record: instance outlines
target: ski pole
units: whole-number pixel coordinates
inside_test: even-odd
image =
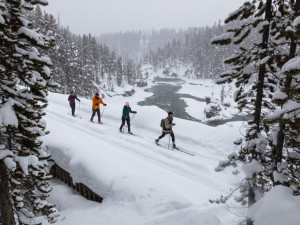
[[[135,115],[134,113],[130,120],[130,123]]]
[[[79,102],[79,115],[81,118],[81,113],[80,104],[80,100]]]
[[[168,150],[170,146],[170,136],[171,136],[169,132],[169,139]]]
[[[135,115],[134,113],[133,115],[130,119],[130,123],[132,120]],[[123,132],[124,132],[124,128],[125,126],[128,127],[127,123],[123,128]]]
[[[122,130],[124,134],[124,132],[125,126],[127,129],[128,126],[128,124],[125,118],[126,125],[122,127],[124,128]]]
[[[103,115],[104,114],[105,106],[104,104],[103,110],[101,115],[101,119]]]

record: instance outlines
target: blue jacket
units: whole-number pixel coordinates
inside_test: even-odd
[[[130,107],[128,107],[124,106],[123,109],[123,111],[122,118],[126,118],[125,119],[129,118],[129,113],[133,113],[133,112]]]

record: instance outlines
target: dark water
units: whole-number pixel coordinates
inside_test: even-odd
[[[200,102],[205,102],[205,99],[197,97],[187,94],[183,94],[175,93],[182,87],[180,86],[186,82],[178,78],[157,78],[153,81],[157,84],[152,87],[144,90],[147,92],[153,93],[153,95],[138,103],[138,105],[144,106],[148,106],[155,105],[167,112],[172,111],[175,117],[186,119],[198,122],[204,123],[204,122],[195,118],[191,117],[188,113],[186,113],[185,109],[187,105],[184,100],[179,98],[190,98],[196,100]],[[249,117],[239,116],[241,115],[237,115],[232,118],[225,120],[213,120],[205,123],[206,124],[212,126],[216,126],[224,124],[227,122],[236,121],[245,121],[249,119]]]

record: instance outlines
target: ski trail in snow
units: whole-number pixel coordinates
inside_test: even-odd
[[[82,119],[74,118],[70,116],[63,116],[59,113],[57,107],[49,108],[48,111],[48,118],[61,123],[74,128],[77,132],[81,132],[85,135],[89,135],[100,139],[110,145],[114,151],[130,154],[140,159],[151,163],[179,174],[201,182],[206,185],[210,185],[212,182],[211,180],[201,176],[202,172],[205,174],[209,172],[205,166],[203,166],[203,159],[209,160],[216,159],[208,154],[209,155],[195,153],[192,151],[197,159],[192,159],[193,157],[187,154],[174,150],[168,150],[155,145],[154,141],[155,137],[148,135],[152,133],[156,135],[155,131],[151,132],[140,131],[138,127],[134,125],[132,127],[135,133],[144,134],[143,138],[136,136],[131,136],[125,135],[119,132],[119,127],[122,121],[117,121],[106,118],[102,118],[104,123],[102,125],[95,123],[91,123],[89,120],[91,114],[81,110],[81,115]],[[165,141],[167,141],[169,137],[165,136]],[[214,182],[214,185],[218,186],[217,182]],[[60,105],[62,109],[66,106]],[[176,139],[181,139],[180,136]],[[182,140],[179,141],[183,143]]]
[[[93,136],[96,138],[102,138],[104,134],[105,141],[116,148],[114,150],[128,153],[140,159],[145,160],[151,163],[159,166],[174,172],[181,175],[186,176],[199,181],[199,180],[207,185],[211,184],[211,180],[204,182],[205,180],[199,176],[194,176],[189,174],[194,174],[201,173],[198,168],[202,168],[202,172],[208,172],[206,168],[202,166],[197,160],[189,159],[192,157],[184,153],[178,152],[175,150],[169,150],[155,145],[154,141],[150,140],[147,138],[142,138],[135,136],[131,136],[120,133],[117,127],[117,123],[113,121],[106,122],[102,125],[90,122],[84,119],[88,116],[84,116],[81,120],[76,118],[70,117],[63,117],[55,111],[50,110],[48,116],[50,118],[58,122],[58,120],[66,125],[73,127],[78,132],[82,132],[89,135]],[[136,145],[138,145],[139,150],[135,150],[137,149]],[[134,146],[131,146],[134,140]],[[148,142],[146,146],[145,147],[145,142]],[[111,126],[115,126],[114,130]],[[153,153],[157,153],[154,156]]]

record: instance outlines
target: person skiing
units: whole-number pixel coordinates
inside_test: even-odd
[[[93,119],[97,111],[98,119],[98,123],[101,123],[100,112],[100,104],[103,104],[105,106],[108,104],[105,104],[99,96],[99,93],[97,92],[96,91],[95,95],[92,100],[92,113],[93,111],[90,121],[93,122]]]
[[[74,91],[71,91],[71,92],[68,98],[69,103],[71,108],[72,116],[75,117],[75,99],[79,101],[80,103],[80,99],[78,99]]]
[[[161,125],[162,127],[162,135],[158,137],[159,138],[154,141],[158,144],[159,140],[165,136],[166,134],[170,134],[170,135],[172,139],[172,144],[173,142],[172,147],[175,148],[176,148],[175,140],[175,136],[173,131],[172,128],[175,124],[174,122],[173,124],[173,112],[168,112],[168,117],[163,120]]]
[[[122,132],[122,129],[125,124],[125,120],[126,120],[128,128],[128,132],[129,134],[133,134],[130,129],[130,118],[129,113],[133,113],[135,114],[138,112],[136,111],[132,111],[129,105],[129,102],[126,102],[124,107],[123,108],[123,112],[122,116],[121,120],[122,118],[122,123],[119,129],[120,132]]]

